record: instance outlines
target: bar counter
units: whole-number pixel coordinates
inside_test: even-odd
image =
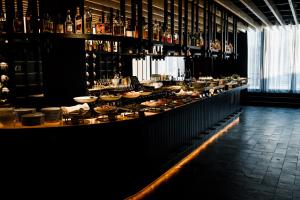
[[[63,143],[68,144],[76,141],[81,143],[85,142],[90,143],[92,138],[101,143],[104,138],[114,141],[119,141],[119,140],[131,142],[134,141],[145,149],[146,147],[148,153],[154,156],[163,152],[168,152],[190,142],[191,139],[195,137],[200,133],[210,128],[215,124],[223,120],[230,115],[236,112],[240,109],[240,91],[246,88],[246,86],[239,86],[239,87],[228,90],[211,97],[194,99],[185,104],[159,113],[145,112],[145,117],[138,116],[126,118],[117,118],[116,121],[97,122],[93,118],[84,120],[88,124],[76,125],[63,125],[63,123],[46,123],[40,126],[31,126],[27,127],[16,124],[14,128],[0,128],[1,143],[24,144],[35,144],[40,145],[44,143],[56,145]],[[157,148],[149,148],[154,146]]]
[[[7,129],[0,129],[0,141],[2,145],[11,147],[15,144],[23,147],[34,146],[34,158],[34,162],[42,157],[46,160],[52,163],[58,163],[60,167],[56,169],[58,174],[62,174],[72,177],[67,181],[71,184],[75,184],[71,180],[76,179],[73,174],[67,170],[74,169],[78,170],[76,177],[82,175],[82,180],[85,181],[84,175],[88,175],[105,181],[106,185],[105,189],[101,186],[104,193],[109,191],[113,188],[119,192],[113,194],[109,193],[105,195],[112,195],[110,199],[123,199],[128,196],[139,190],[172,165],[177,160],[182,158],[182,153],[193,146],[194,142],[207,139],[207,130],[212,130],[215,126],[226,122],[230,117],[240,111],[240,92],[247,87],[246,85],[225,91],[214,96],[202,99],[194,100],[182,106],[149,116],[139,117],[133,119],[82,125],[52,125],[30,128],[18,127]],[[95,187],[98,185],[89,183],[89,187]]]

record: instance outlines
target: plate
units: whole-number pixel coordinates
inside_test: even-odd
[[[152,94],[152,92],[148,92],[142,91],[140,93],[141,96],[147,96]]]
[[[82,96],[80,97],[75,97],[73,98],[76,102],[81,103],[90,103],[94,102],[99,98],[95,96]]]

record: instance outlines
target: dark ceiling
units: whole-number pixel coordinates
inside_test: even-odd
[[[269,2],[269,5],[273,5],[278,11],[279,17],[281,16],[283,20],[283,24],[296,24],[293,16],[292,9],[293,7],[295,12],[298,22],[300,22],[300,0],[244,0],[232,0],[232,2],[259,24],[262,25],[266,25],[259,18],[256,13],[253,12],[248,9],[243,2],[252,2],[273,25],[279,25],[281,24],[277,19],[266,2]],[[289,2],[292,2],[292,6],[291,6]]]

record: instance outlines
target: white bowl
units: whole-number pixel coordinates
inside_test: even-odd
[[[76,102],[81,103],[90,103],[94,102],[99,98],[95,96],[82,96],[80,97],[75,97],[73,98]]]

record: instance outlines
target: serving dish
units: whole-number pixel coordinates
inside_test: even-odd
[[[76,102],[81,103],[92,103],[94,102],[99,98],[95,96],[81,96],[79,97],[75,97],[73,98]]]

